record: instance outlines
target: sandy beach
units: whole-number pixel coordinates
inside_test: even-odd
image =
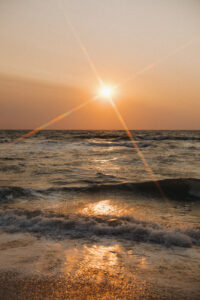
[[[19,274],[15,274],[9,273],[0,275],[0,298],[5,300],[16,299],[31,299],[29,300],[42,299],[82,299],[80,300],[89,299],[157,299],[199,299],[199,294],[191,291],[179,290],[174,291],[174,287],[164,286],[159,286],[159,283],[154,284],[144,281],[140,278],[133,276],[129,279],[120,278],[117,274],[111,274],[107,272],[96,271],[95,269],[92,269],[83,276],[75,278],[68,276],[57,278],[52,278],[24,277]]]

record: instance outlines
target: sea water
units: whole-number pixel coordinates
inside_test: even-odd
[[[16,143],[16,139],[24,135],[27,131],[6,131],[0,130],[0,276],[6,276],[6,280],[14,276],[25,278],[45,278],[58,281],[63,279],[67,282],[66,289],[62,286],[62,295],[70,289],[69,285],[76,284],[80,297],[84,299],[86,291],[83,286],[90,285],[89,293],[94,296],[107,299],[103,290],[106,286],[107,290],[113,293],[113,299],[130,299],[140,297],[164,299],[199,299],[200,295],[200,163],[199,155],[200,145],[200,131],[133,131],[133,135],[142,157],[138,152],[124,131],[76,131],[46,130]]]

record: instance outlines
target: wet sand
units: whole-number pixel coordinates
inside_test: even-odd
[[[128,279],[125,279],[120,276],[104,272],[93,270],[91,269],[89,272],[79,278],[75,278],[68,276],[56,278],[50,277],[24,277],[19,274],[11,273],[6,273],[0,276],[0,299],[35,299],[89,299],[199,299],[197,295],[190,293],[186,294],[185,291],[170,289],[157,285],[153,285],[134,276]]]

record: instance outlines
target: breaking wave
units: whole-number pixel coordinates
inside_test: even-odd
[[[31,198],[36,196],[40,194],[39,193],[38,191],[30,188],[17,187],[13,186],[15,187],[1,187],[0,190],[0,202],[8,202],[13,200],[17,198]]]
[[[49,212],[43,212],[39,210],[32,211],[19,209],[9,209],[11,210],[0,211],[0,228],[7,233],[18,233],[20,232],[34,234],[39,237],[43,236],[47,238],[57,239],[74,238],[110,238],[108,237],[146,243],[154,243],[163,245],[167,247],[173,246],[186,247],[190,247],[193,245],[200,245],[200,229],[187,229],[183,230],[179,228],[168,229],[153,222],[140,220],[127,216],[115,217],[117,216],[94,216],[79,214],[72,214],[67,215]]]
[[[17,198],[34,198],[41,195],[48,195],[52,193],[66,193],[70,192],[87,193],[114,193],[112,192],[122,193],[122,194],[126,192],[143,196],[153,197],[160,198],[160,193],[158,189],[153,181],[137,182],[129,182],[114,184],[98,184],[95,182],[89,181],[88,185],[81,187],[78,186],[72,187],[65,186],[61,187],[53,187],[45,189],[37,189],[18,187],[0,187],[0,202],[5,201],[4,202],[16,199]],[[183,200],[187,201],[200,199],[200,179],[188,178],[178,178],[176,179],[166,179],[158,181],[159,185],[167,197],[174,200]]]

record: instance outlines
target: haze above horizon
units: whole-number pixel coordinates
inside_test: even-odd
[[[45,1],[34,0],[10,1],[2,0],[0,6],[0,129],[25,129],[34,128],[79,105],[94,96],[99,84],[91,66],[94,65],[98,74],[103,81],[111,85],[119,84],[120,88],[116,95],[116,104],[130,129],[200,129],[199,113],[200,109],[200,87],[199,83],[200,75],[200,21],[199,17],[200,5],[199,1],[175,0],[164,1],[128,0],[95,0]],[[95,101],[61,121],[51,125],[48,129],[121,129],[120,124],[111,107],[103,101]],[[82,48],[74,35],[73,28],[84,48]],[[88,61],[83,49],[87,51],[89,59]]]

